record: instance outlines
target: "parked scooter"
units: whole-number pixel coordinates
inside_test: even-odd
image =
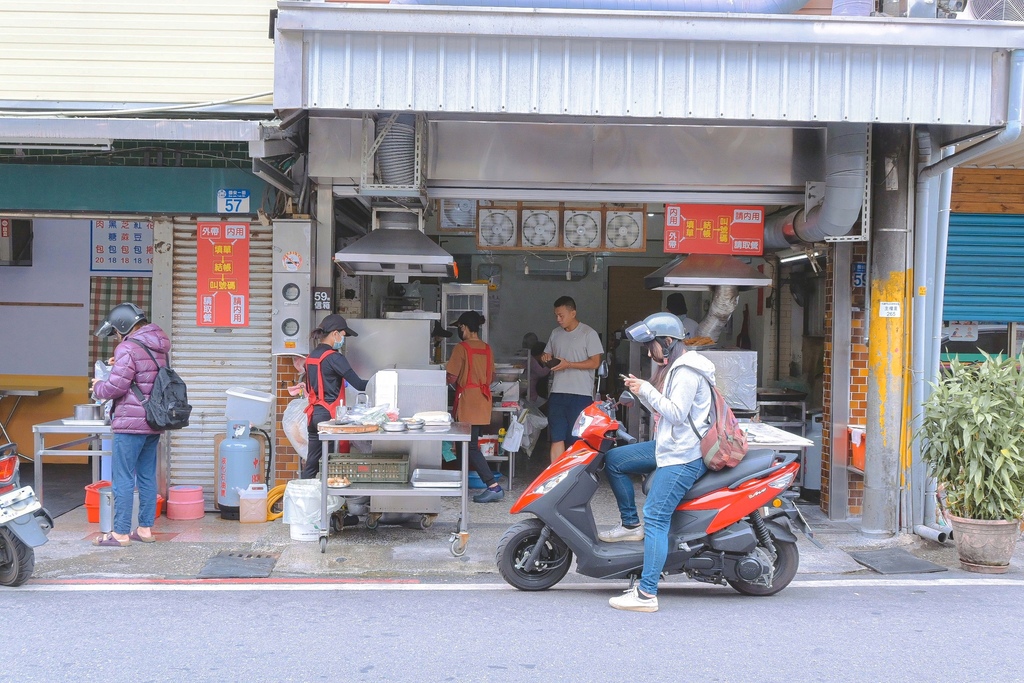
[[[38,500],[31,486],[20,487],[19,482],[19,464],[16,444],[0,445],[0,586],[20,586],[32,576],[35,561],[34,548],[46,543],[49,530],[53,528],[53,520]]]
[[[762,449],[749,451],[738,466],[704,474],[688,492],[674,514],[669,531],[669,552],[663,572],[667,574],[685,573],[690,579],[716,584],[728,584],[742,594],[761,596],[773,595],[789,585],[797,572],[799,557],[793,525],[818,544],[787,491],[799,468],[795,455]],[[531,484],[511,509],[511,513],[528,512],[536,517],[513,524],[500,541],[496,558],[500,574],[511,586],[528,591],[544,590],[558,583],[567,574],[575,554],[579,574],[602,579],[638,579],[643,569],[644,541],[607,543],[600,541],[591,506],[606,455],[617,440],[633,443],[637,440],[624,431],[615,416],[615,408],[635,402],[632,395],[625,391],[618,401],[595,402],[581,413],[572,432],[580,439]]]

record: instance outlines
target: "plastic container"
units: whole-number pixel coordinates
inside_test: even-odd
[[[242,387],[234,387],[226,390],[227,400],[225,415],[227,420],[246,421],[256,426],[262,426],[267,422],[270,416],[274,398],[273,394],[258,391]]]
[[[866,453],[866,437],[864,427],[856,426],[849,426],[848,433],[850,453],[850,464],[853,468],[863,472],[865,467]]]
[[[85,489],[85,505],[87,513],[87,519],[88,523],[99,523],[100,519],[99,504],[100,503],[99,494],[100,489],[111,486],[111,481],[107,480],[100,480],[84,487]]]
[[[478,474],[474,471],[470,471],[468,478],[468,489],[484,489],[486,486]],[[503,476],[499,471],[494,471],[493,474],[496,481],[500,482]]]
[[[205,505],[202,487],[197,485],[181,485],[170,487],[167,505],[167,518],[175,520],[191,520],[203,518],[205,512]]]
[[[319,538],[319,533],[315,525],[311,524],[303,524],[293,523],[289,525],[290,527],[290,539],[297,541],[317,541]]]
[[[372,483],[407,483],[409,479],[409,454],[393,454],[389,457],[380,457],[373,455],[354,455],[350,456],[331,454],[328,460],[328,477],[348,477],[351,482]]]
[[[239,490],[239,522],[244,523],[265,523],[267,519],[267,500],[268,492],[266,484],[250,484],[247,490]]]
[[[498,435],[481,435],[478,440],[478,447],[485,458],[491,458],[500,455],[498,448]]]

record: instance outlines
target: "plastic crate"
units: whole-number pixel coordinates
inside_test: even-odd
[[[362,454],[360,455],[331,455],[328,460],[328,477],[347,477],[352,483],[407,483],[409,479],[409,455],[392,454],[387,456],[371,456]]]

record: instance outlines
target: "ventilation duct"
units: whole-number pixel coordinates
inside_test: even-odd
[[[607,10],[698,12],[706,12],[744,14],[790,14],[802,9],[808,0],[391,0],[392,4],[498,7],[518,7],[536,9]]]
[[[739,287],[727,285],[716,287],[706,316],[698,325],[695,336],[700,337],[707,337],[717,342],[720,335],[738,304],[738,295]]]
[[[801,209],[780,211],[767,217],[765,228],[765,248],[770,249],[782,249],[794,244],[819,242],[828,237],[836,237],[848,234],[860,214],[864,199],[868,130],[866,124],[832,123],[827,126],[825,191],[822,203],[807,211]]]

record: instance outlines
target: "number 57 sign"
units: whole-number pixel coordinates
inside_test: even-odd
[[[250,213],[250,190],[246,189],[220,189],[217,193],[217,213],[224,214],[246,214]]]

